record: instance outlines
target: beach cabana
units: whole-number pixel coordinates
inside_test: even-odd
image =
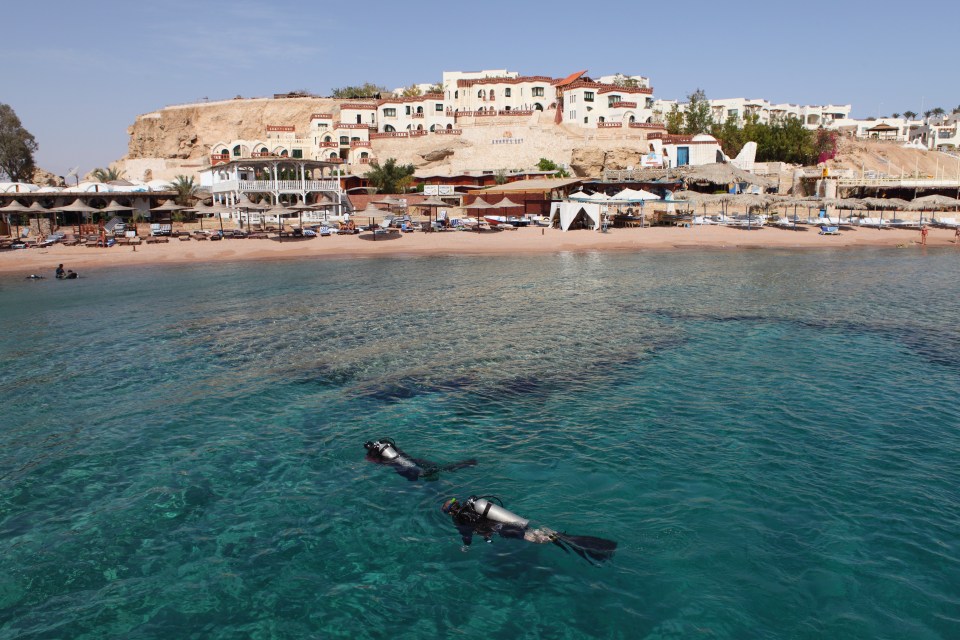
[[[559,201],[552,204],[550,219],[551,226],[557,221],[562,231],[568,231],[577,220],[593,220],[595,230],[599,231],[602,227],[602,205],[598,203],[569,201]]]
[[[433,214],[437,208],[451,206],[438,198],[430,197],[416,204],[413,206],[427,208],[428,210],[428,218],[432,225],[433,218]]]
[[[73,212],[77,213],[77,217],[78,235],[82,233],[81,226],[81,218],[86,214],[91,214],[99,211],[99,210],[86,204],[78,197],[73,203],[55,208],[54,211]]]
[[[936,194],[917,198],[910,202],[907,208],[913,211],[921,211],[920,224],[923,225],[923,212],[928,211],[932,213],[936,211],[943,211],[949,208],[955,209],[960,207],[960,199]],[[931,222],[936,224],[936,218],[931,215]]]

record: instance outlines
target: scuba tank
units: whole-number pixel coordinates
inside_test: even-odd
[[[493,496],[480,497],[472,496],[467,500],[467,505],[479,515],[493,521],[525,527],[529,524],[529,520],[521,517],[513,513],[502,506],[502,503],[498,505],[486,498],[490,498],[499,502],[501,501]]]
[[[397,449],[394,440],[387,438],[382,440],[366,442],[364,446],[371,453],[377,455],[386,462],[390,463],[394,463],[404,467],[417,467],[416,463],[409,459],[406,455],[402,455]]]

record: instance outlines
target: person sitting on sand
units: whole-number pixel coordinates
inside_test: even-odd
[[[62,262],[57,268],[55,272],[55,277],[58,279],[62,279],[66,276]]]
[[[66,274],[65,279],[76,279],[78,278],[78,274],[72,270],[68,270]]]

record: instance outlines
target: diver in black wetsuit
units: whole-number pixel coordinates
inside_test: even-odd
[[[573,551],[592,564],[592,559],[601,562],[611,558],[617,546],[617,542],[590,536],[572,536],[544,527],[532,530],[529,526],[529,521],[505,509],[500,499],[493,496],[472,496],[462,502],[455,498],[448,499],[441,508],[444,513],[450,514],[456,527],[460,533],[464,545],[471,545],[474,533],[482,536],[486,542],[491,542],[494,533],[506,538],[522,539],[537,544],[553,543],[568,552]]]
[[[438,465],[426,460],[411,457],[397,447],[396,443],[391,438],[382,438],[376,441],[368,441],[363,445],[367,450],[367,459],[376,463],[392,466],[398,474],[413,482],[419,479],[430,480],[436,480],[441,471],[449,471],[477,465],[477,461],[473,459],[442,465]]]

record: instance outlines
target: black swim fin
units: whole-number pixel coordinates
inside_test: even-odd
[[[453,471],[464,468],[475,466],[477,465],[477,459],[470,459],[457,462],[447,464],[440,466],[440,470],[445,471]]]
[[[569,553],[571,550],[592,564],[591,559],[601,563],[611,558],[617,547],[617,542],[597,537],[587,536],[575,536],[562,533],[555,533],[552,542]]]

